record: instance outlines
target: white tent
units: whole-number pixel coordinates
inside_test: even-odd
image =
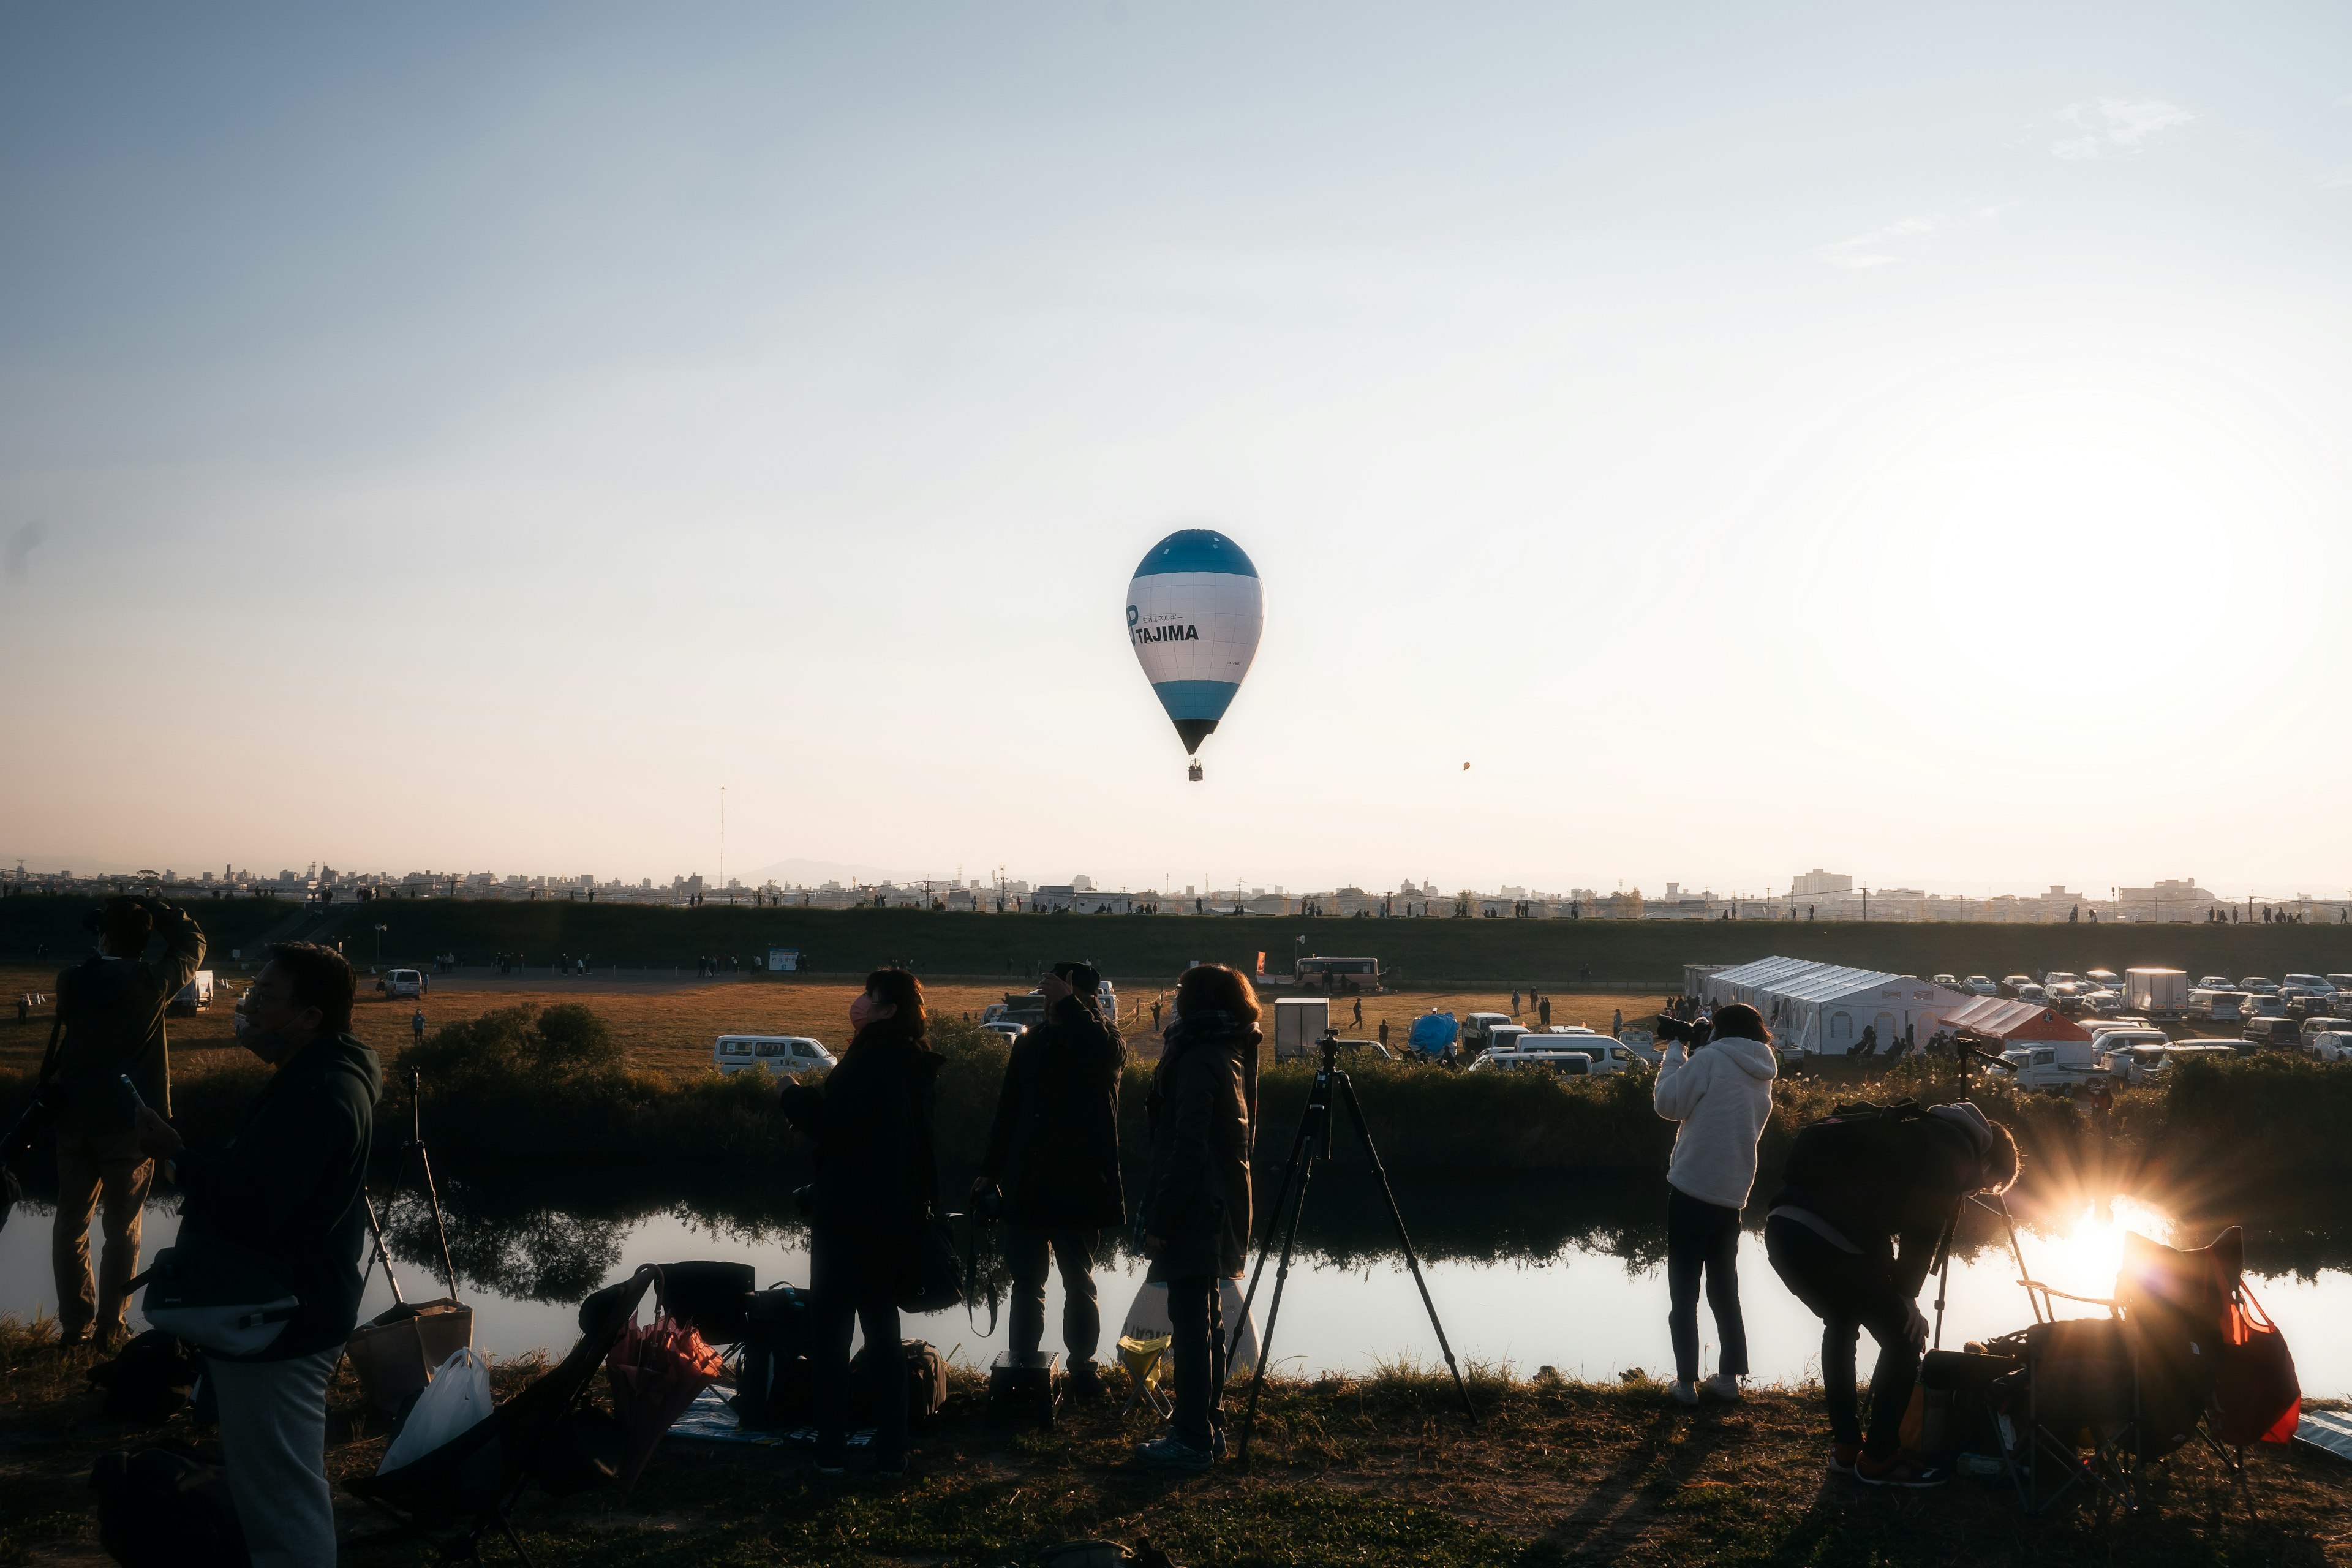
[[[1898,1049],[1907,1029],[1922,1039],[1937,1029],[1943,1019],[1976,998],[1917,978],[1785,957],[1772,957],[1716,972],[1700,980],[1701,995],[1712,1007],[1740,1001],[1759,1008],[1780,1048],[1802,1054],[1845,1054],[1873,1027],[1881,1053]]]

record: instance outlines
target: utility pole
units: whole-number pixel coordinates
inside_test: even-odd
[[[726,884],[724,867],[725,858],[726,786],[722,785],[719,792],[720,797],[719,807],[719,881],[723,889]]]

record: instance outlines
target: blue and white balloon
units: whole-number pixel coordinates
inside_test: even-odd
[[[1189,753],[1197,753],[1202,741],[1217,728],[1253,661],[1264,623],[1261,586],[1255,566],[1239,546],[1218,531],[1194,529],[1171,533],[1149,551],[1128,590],[1127,621],[1133,650]]]

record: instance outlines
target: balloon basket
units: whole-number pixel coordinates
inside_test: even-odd
[[[1202,766],[1195,760],[1190,763],[1188,769],[1188,777],[1191,782],[1201,782],[1203,777]]]

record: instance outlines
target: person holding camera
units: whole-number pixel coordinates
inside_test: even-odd
[[[112,898],[86,922],[100,942],[89,960],[58,975],[52,1037],[41,1072],[41,1097],[54,1116],[59,1187],[52,1248],[61,1343],[73,1346],[95,1332],[101,1345],[125,1336],[126,1283],[138,1273],[143,1208],[154,1169],[139,1147],[133,1118],[140,1100],[168,1114],[171,1100],[166,1010],[203,963],[206,940],[195,921],[185,911],[150,897]],[[104,1246],[97,1279],[93,1283],[89,1235],[91,1217],[101,1206]],[[166,949],[159,963],[143,957],[150,936],[160,927]]]
[[[1703,1279],[1720,1342],[1717,1373],[1704,1384],[1705,1392],[1736,1401],[1749,1366],[1737,1274],[1740,1216],[1756,1176],[1758,1143],[1769,1117],[1778,1066],[1762,1017],[1753,1006],[1734,1003],[1715,1014],[1712,1029],[1660,1015],[1659,1034],[1665,1042],[1653,1088],[1656,1114],[1679,1124],[1668,1171],[1667,1254],[1669,1330],[1676,1368],[1671,1395],[1684,1405],[1696,1405],[1700,1398],[1697,1303]]]
[[[1023,1033],[1013,1044],[974,1194],[984,1215],[993,1200],[1001,1201],[1002,1245],[1012,1278],[1008,1348],[1015,1353],[1035,1352],[1042,1343],[1048,1254],[1058,1267],[1064,1289],[1063,1331],[1069,1359],[1068,1391],[1074,1397],[1097,1398],[1103,1389],[1094,1358],[1101,1331],[1091,1262],[1102,1228],[1125,1223],[1118,1122],[1125,1049],[1118,1029],[1100,1012],[1098,973],[1085,963],[1065,963],[1039,978],[1046,1020]]]
[[[1782,1189],[1772,1198],[1764,1234],[1769,1257],[1786,1286],[1824,1322],[1821,1370],[1832,1431],[1831,1468],[1874,1485],[1918,1489],[1941,1485],[1948,1475],[1899,1450],[1899,1431],[1929,1331],[1916,1301],[1945,1231],[1969,1194],[2005,1191],[2016,1179],[2020,1158],[2011,1134],[1964,1100],[1922,1111],[1913,1105],[1854,1108],[1805,1127],[1792,1147]],[[1857,1418],[1856,1333],[1866,1328],[1878,1346],[1866,1438]]]
[[[1151,1282],[1167,1284],[1176,1407],[1171,1434],[1139,1447],[1139,1458],[1149,1466],[1186,1470],[1205,1470],[1224,1448],[1224,1417],[1221,1407],[1228,1346],[1221,1309],[1222,1282],[1244,1272],[1252,1226],[1252,1152],[1258,1116],[1259,1008],[1248,979],[1225,965],[1198,965],[1183,973],[1148,1102],[1152,1141],[1150,1169],[1139,1218]]]
[[[809,1198],[813,1383],[818,1436],[815,1467],[819,1475],[835,1479],[845,1473],[852,1321],[864,1330],[877,1430],[874,1451],[877,1473],[892,1479],[905,1475],[908,1414],[898,1305],[937,1192],[932,1117],[941,1058],[927,1046],[927,1015],[921,987],[904,969],[873,971],[848,1011],[854,1037],[823,1084],[785,1083],[780,1105],[792,1125],[815,1142],[815,1173]]]
[[[350,1033],[356,977],[341,954],[304,942],[271,946],[269,960],[237,1005],[235,1026],[239,1044],[274,1068],[227,1147],[215,1154],[193,1151],[151,1107],[137,1112],[142,1151],[170,1164],[184,1194],[181,1236],[210,1235],[238,1245],[265,1258],[299,1302],[298,1313],[257,1360],[207,1358],[205,1378],[215,1394],[228,1483],[254,1568],[309,1568],[336,1560],[333,1508],[325,1468],[326,1388],[359,1315],[367,1215],[362,1199],[382,1078],[376,1055]]]

